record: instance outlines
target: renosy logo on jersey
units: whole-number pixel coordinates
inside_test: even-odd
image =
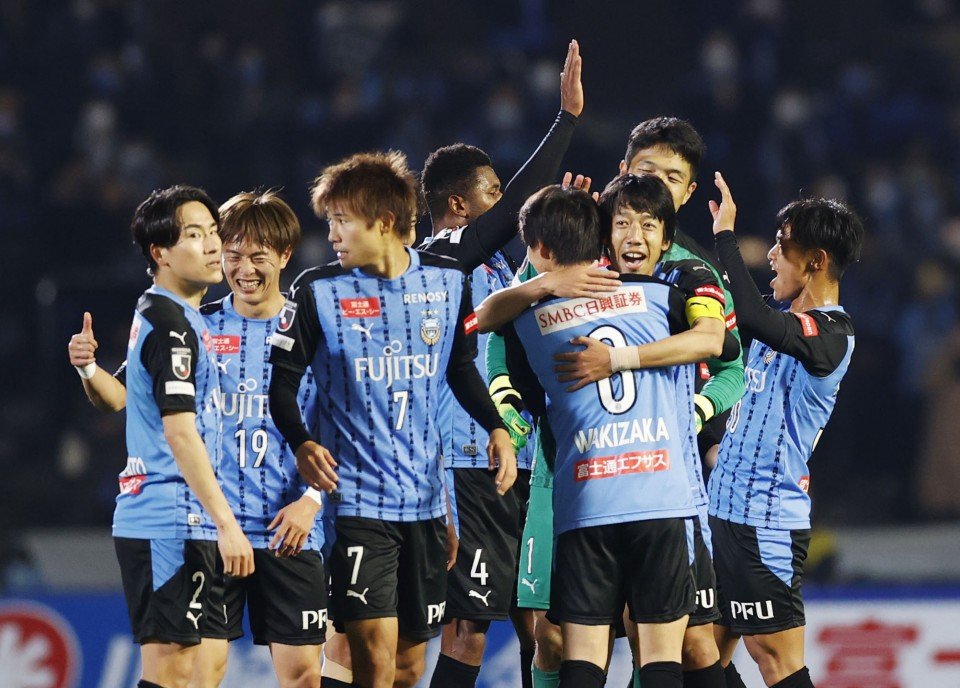
[[[660,472],[669,470],[670,466],[669,452],[665,449],[648,451],[630,452],[616,456],[604,457],[596,457],[588,460],[576,462],[574,466],[574,477],[576,482],[613,477],[630,474]]]
[[[648,308],[643,287],[637,286],[624,286],[609,297],[569,299],[557,304],[548,305],[534,310],[540,332],[543,336],[613,315],[620,315],[647,312]]]
[[[237,335],[214,335],[211,338],[213,352],[217,354],[236,354],[240,352],[240,337]]]
[[[348,298],[340,299],[340,306],[343,317],[351,318],[381,317],[381,305],[379,297],[365,297],[363,298]]]

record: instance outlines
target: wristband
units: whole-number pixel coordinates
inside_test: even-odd
[[[318,505],[323,506],[323,492],[322,492],[311,487],[308,487],[304,493],[304,497],[305,496],[316,502]]]
[[[92,378],[96,372],[97,366],[95,362],[92,362],[83,366],[74,366],[79,376],[83,379],[88,380]]]
[[[613,347],[609,349],[611,368],[613,373],[617,373],[625,370],[632,370],[641,368],[640,363],[639,347],[635,346],[626,346],[622,347]]]

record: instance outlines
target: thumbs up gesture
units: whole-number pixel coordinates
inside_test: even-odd
[[[80,368],[96,363],[95,353],[98,344],[94,336],[92,324],[92,316],[89,312],[85,312],[83,318],[83,325],[80,332],[72,336],[68,345],[68,352],[71,365]]]

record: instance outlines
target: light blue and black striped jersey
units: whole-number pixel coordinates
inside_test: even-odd
[[[834,408],[840,383],[849,365],[854,347],[854,333],[851,319],[838,305],[786,315],[786,334],[775,349],[757,340],[752,343],[745,372],[746,393],[731,411],[716,465],[709,479],[710,514],[736,523],[778,529],[805,529],[810,527],[809,459]],[[790,304],[780,304],[780,310],[786,311]]]
[[[444,463],[447,468],[488,468],[487,450],[488,434],[457,401],[448,386],[443,386],[440,396],[441,433],[444,451]],[[510,285],[513,278],[513,274],[503,254],[499,250],[484,263],[473,270],[471,277],[471,288],[474,308],[494,292]],[[451,250],[459,233],[471,231],[468,227],[454,230],[445,230],[428,239],[421,245],[422,249],[456,258],[456,252]],[[525,447],[517,455],[517,469],[529,469],[532,459],[532,450]],[[485,356],[478,354],[475,362],[482,379],[487,380]],[[479,334],[478,339],[478,352],[485,352],[488,334]]]
[[[634,346],[662,339],[687,328],[682,291],[654,277],[621,274],[622,286],[605,299],[547,299],[526,310],[505,332],[508,362],[513,381],[536,416],[545,413],[557,445],[554,469],[554,527],[557,534],[576,528],[644,520],[696,515],[683,457],[682,431],[678,424],[678,393],[672,368],[625,371],[571,393],[565,390],[570,384],[557,381],[552,354],[570,349],[569,341],[576,336],[590,336],[613,346]]]
[[[441,460],[440,396],[443,386],[466,383],[478,388],[488,427],[498,427],[499,418],[473,363],[476,354],[475,321],[467,278],[455,260],[409,249],[411,266],[396,279],[380,278],[334,264],[305,271],[296,281],[272,343],[271,363],[300,373],[310,366],[319,392],[316,439],[331,452],[338,463],[339,485],[331,497],[339,516],[357,516],[389,521],[412,521],[436,518],[446,513]]]
[[[113,524],[113,536],[143,539],[179,538],[216,540],[216,528],[183,479],[163,431],[162,414],[188,411],[196,414],[196,425],[216,474],[221,464],[219,390],[218,373],[207,328],[199,312],[184,300],[163,288],[152,285],[139,300],[131,328],[128,347],[125,384],[127,388],[126,421],[127,466],[120,475],[120,493],[117,498]]]
[[[697,439],[694,404],[696,364],[673,366],[677,397],[677,423],[681,438],[685,466],[693,502],[698,507],[706,505],[708,500]]]
[[[208,327],[220,377],[223,423],[223,459],[218,477],[222,489],[240,526],[254,548],[267,548],[274,534],[266,528],[280,509],[301,497],[306,488],[297,471],[295,455],[274,424],[270,415],[268,394],[272,367],[269,362],[270,338],[278,327],[279,316],[267,319],[247,319],[234,310],[232,294],[223,299],[203,306],[201,312]],[[316,418],[317,393],[311,371],[300,381],[299,402],[303,417]],[[317,550],[323,545],[323,529],[318,515],[316,525],[304,548]]]

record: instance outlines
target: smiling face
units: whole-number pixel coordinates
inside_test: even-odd
[[[192,289],[202,289],[221,282],[223,278],[220,262],[221,256],[221,241],[219,236],[217,223],[206,206],[198,201],[189,201],[178,208],[177,214],[180,227],[179,240],[171,247],[152,246],[151,251],[159,270],[166,271],[175,281],[185,285]]]
[[[655,146],[638,151],[630,161],[620,161],[620,174],[631,173],[637,175],[651,175],[656,176],[662,180],[669,190],[674,202],[674,209],[677,210],[687,202],[697,186],[693,179],[693,172],[689,163],[683,158],[669,148],[662,146]]]
[[[610,237],[610,256],[616,270],[621,273],[651,275],[663,252],[669,248],[670,242],[664,240],[664,222],[645,211],[636,211],[628,207],[621,206],[613,216],[612,229]]]
[[[236,300],[254,308],[270,300],[278,300],[280,293],[280,276],[282,269],[286,267],[291,253],[289,249],[282,255],[272,248],[246,240],[227,244],[223,250],[222,268],[229,286]]]
[[[798,245],[791,238],[791,230],[790,225],[786,223],[776,234],[777,241],[767,255],[771,268],[775,273],[774,277],[770,282],[774,299],[778,301],[791,301],[798,296],[809,281],[810,275],[807,268],[810,258],[809,252]]]

